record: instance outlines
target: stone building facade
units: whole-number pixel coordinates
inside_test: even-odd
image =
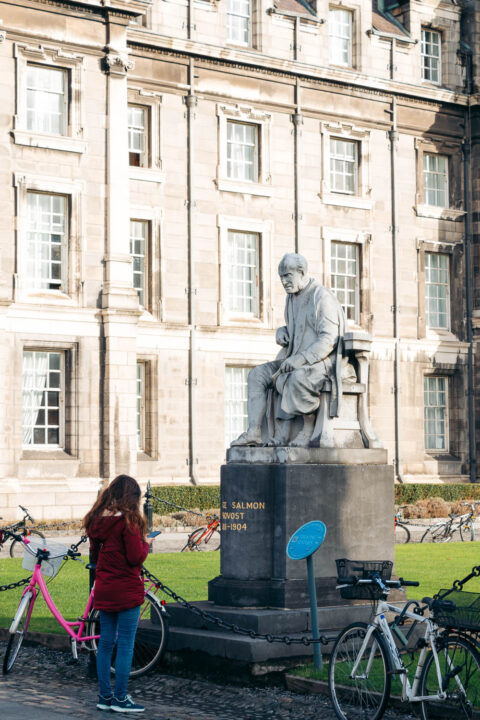
[[[275,270],[283,253],[298,250],[309,259],[311,273],[337,292],[352,325],[372,334],[370,412],[372,424],[386,445],[400,481],[468,482],[475,478],[474,335],[480,322],[480,290],[467,282],[478,275],[478,212],[480,179],[469,179],[479,151],[476,101],[479,15],[472,4],[441,1],[303,0],[114,0],[109,4],[87,0],[12,0],[0,3],[0,246],[0,448],[0,515],[12,518],[20,501],[40,517],[78,517],[86,510],[103,482],[124,471],[152,484],[217,482],[227,442],[244,427],[247,369],[275,355],[274,329],[282,322],[284,295]]]

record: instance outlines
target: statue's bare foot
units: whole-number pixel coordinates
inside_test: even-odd
[[[297,435],[290,443],[290,446],[297,447],[309,447],[311,436],[311,432],[306,432],[302,429]]]
[[[284,446],[288,445],[285,437],[279,437],[277,438],[269,438],[266,444],[266,446],[271,447],[275,447]]]
[[[263,446],[263,442],[261,432],[261,430],[253,429],[249,429],[244,432],[236,439],[231,443],[231,447],[240,446]]]

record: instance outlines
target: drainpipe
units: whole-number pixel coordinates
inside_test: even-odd
[[[394,392],[395,414],[395,472],[397,481],[403,483],[401,455],[401,427],[400,384],[399,309],[398,266],[398,208],[397,185],[397,145],[398,139],[396,98],[392,96],[392,126],[389,133],[391,157],[391,224],[393,288],[393,304],[392,308],[393,316],[394,362]]]
[[[188,285],[187,289],[188,303],[189,349],[188,368],[188,377],[186,381],[188,386],[189,426],[189,456],[187,461],[189,468],[189,480],[194,485],[198,485],[197,468],[198,461],[196,447],[195,396],[195,389],[197,384],[196,369],[196,338],[195,315],[195,301],[196,289],[194,285],[194,205],[195,207],[193,180],[194,176],[194,129],[195,107],[197,103],[194,84],[195,78],[194,61],[192,57],[189,62],[189,92],[185,98],[187,122],[187,222],[188,248]],[[190,5],[194,0],[190,0]]]
[[[299,149],[301,130],[301,126],[303,122],[303,117],[301,113],[300,86],[299,80],[297,77],[295,89],[295,112],[292,116],[294,139],[294,213],[295,235],[295,253],[300,252],[300,222],[302,217],[300,211],[300,183],[299,160]]]
[[[472,53],[465,53],[466,73],[466,88],[469,98],[465,121],[465,136],[462,146],[463,153],[464,187],[465,229],[465,266],[466,322],[466,337],[468,345],[467,366],[467,383],[469,439],[469,458],[470,480],[473,483],[477,482],[476,471],[475,409],[474,402],[474,368],[472,314],[472,286],[471,279],[472,275],[471,242],[472,238],[471,229],[471,139],[470,104],[472,89]]]

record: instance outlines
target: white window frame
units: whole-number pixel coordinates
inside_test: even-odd
[[[273,327],[273,311],[271,299],[271,248],[273,229],[272,222],[225,215],[220,215],[217,219],[217,225],[219,229],[220,288],[218,321],[219,325],[255,325],[265,327]],[[259,277],[258,314],[229,312],[228,305],[229,270],[228,253],[229,231],[233,231],[258,234],[259,240],[258,273]]]
[[[247,232],[243,230],[229,229],[227,232],[227,268],[228,280],[225,285],[226,297],[229,306],[227,309],[228,314],[232,316],[243,316],[255,318],[260,318],[260,312],[261,277],[260,268],[261,242],[261,237],[259,233]],[[233,294],[234,290],[245,289],[246,282],[236,282],[229,271],[232,267],[239,268],[251,267],[246,263],[242,265],[237,264],[233,265],[230,261],[232,254],[232,245],[236,246],[238,242],[241,242],[241,238],[247,238],[254,241],[254,251],[253,249],[255,263],[254,268],[254,286],[249,299],[252,309],[250,310],[241,309],[237,307],[233,308],[230,305],[233,296],[238,298],[237,294]]]
[[[352,243],[338,240],[332,240],[330,244],[331,251],[330,276],[331,288],[342,306],[343,307],[346,319],[357,325],[360,323],[360,292],[361,270],[360,262],[361,260],[361,246],[355,242]],[[355,258],[344,259],[347,263],[351,261],[355,262],[355,274],[333,272],[333,266],[334,254],[333,247],[355,248]],[[353,290],[354,300],[353,306],[346,301],[346,304],[342,303],[336,291],[334,284],[334,277],[354,278],[354,286]],[[348,308],[353,308],[353,317],[348,318]],[[351,291],[345,288],[338,288],[341,290],[348,296]]]
[[[130,241],[130,253],[132,260],[132,283],[134,288],[137,292],[139,300],[139,304],[141,308],[148,308],[150,304],[150,284],[149,280],[150,276],[150,250],[151,246],[150,237],[151,233],[150,224],[148,220],[131,217],[130,220],[130,231],[129,235]],[[143,237],[133,237],[132,232],[132,223],[141,224],[145,229],[145,233]],[[144,250],[143,254],[137,253],[132,245],[132,243],[139,239],[143,241],[144,245]],[[135,270],[135,258],[143,258],[143,269],[141,273]],[[136,276],[142,275],[143,281],[143,287],[139,288],[135,283]],[[142,292],[143,298],[141,296]]]
[[[37,450],[45,452],[59,450],[63,450],[65,443],[65,395],[66,373],[65,350],[53,348],[36,348],[24,347],[22,354],[22,450],[33,451]],[[24,429],[23,418],[24,406],[23,402],[24,378],[24,359],[25,353],[37,353],[58,354],[60,357],[60,387],[53,390],[59,393],[59,402],[58,406],[59,416],[59,439],[58,443],[44,443],[40,444],[30,443],[24,443],[23,438],[23,433]],[[50,388],[46,386],[44,392],[48,392]],[[48,423],[46,417],[46,426],[48,429]],[[31,427],[35,430],[35,424]]]
[[[128,113],[130,116],[130,111],[134,109],[143,113],[144,123],[142,127],[139,125],[130,123],[130,119],[128,119],[128,136],[129,167],[133,167],[148,168],[150,164],[150,144],[149,140],[150,136],[150,112],[148,106],[143,106],[131,103],[128,103]],[[139,152],[136,148],[131,148],[130,141],[133,136],[141,136],[143,143],[143,152]],[[130,154],[138,155],[140,161],[138,166],[130,163]]]
[[[340,138],[332,135],[330,138],[329,154],[330,158],[330,176],[329,180],[330,186],[330,192],[335,193],[354,196],[358,195],[359,157],[359,146],[358,141],[344,138]],[[337,175],[332,169],[332,160],[339,160],[343,163],[344,167],[348,164],[353,165],[353,188],[351,191],[344,188],[340,188],[336,187],[333,177]],[[352,147],[354,151],[353,156],[353,160],[347,159],[345,155],[336,155],[331,147],[336,141]],[[347,177],[347,173],[343,172],[342,176],[343,178]]]
[[[26,254],[27,268],[33,260],[33,274],[27,270],[27,283],[38,292],[45,290],[52,289],[65,294],[68,284],[69,225],[69,197],[63,194],[41,193],[30,190],[27,194],[27,232],[28,236]],[[35,227],[30,227],[30,210],[33,197],[37,199],[34,203],[38,210],[39,205],[38,199],[42,197],[49,198],[51,207],[53,198],[61,198],[63,206],[63,229],[51,226],[47,233],[45,228],[38,229],[38,215],[35,220]],[[41,275],[40,270],[45,263],[39,262],[43,251],[48,246],[48,275],[45,277]],[[52,256],[53,247],[60,247],[60,262],[56,261]],[[60,265],[60,278],[52,278],[52,272],[54,265]],[[52,243],[52,236],[60,236],[62,240],[58,243]],[[48,288],[43,285],[46,283],[59,285],[54,288]],[[48,242],[44,241],[45,235],[49,236]],[[54,214],[50,206],[50,216]],[[35,238],[32,243],[31,237],[32,233]]]
[[[253,6],[254,0],[246,0],[249,4],[249,14],[247,15],[235,12],[231,12],[231,6],[230,4],[231,0],[227,0],[226,15],[226,24],[227,44],[242,47],[251,47],[253,35],[252,29],[253,23],[253,14],[254,10]],[[230,17],[240,17],[247,21],[247,41],[241,41],[234,38],[230,35],[231,28],[230,21]]]
[[[68,127],[69,84],[68,77],[68,69],[47,66],[36,63],[27,63],[27,95],[26,99],[27,109],[27,128],[30,132],[37,133],[42,133],[42,130],[28,126],[29,114],[29,95],[32,93],[36,94],[38,93],[60,95],[60,93],[52,90],[42,90],[35,86],[31,87],[28,81],[28,76],[33,69],[47,72],[62,76],[63,89],[61,95],[61,121],[61,130],[57,133],[45,131],[51,135],[66,135]]]
[[[59,47],[54,47],[43,45],[29,45],[17,42],[14,47],[14,53],[16,65],[16,107],[13,122],[13,136],[16,144],[57,150],[76,153],[82,153],[86,152],[84,99],[85,93],[85,59],[82,55],[66,52]],[[65,71],[67,75],[66,89],[68,98],[67,102],[65,134],[54,135],[46,133],[40,133],[27,128],[27,64],[39,65]]]
[[[217,175],[217,188],[222,191],[249,194],[269,197],[273,195],[271,172],[271,135],[272,115],[249,106],[243,105],[230,105],[218,104],[217,113],[219,125],[218,142],[219,140]],[[227,121],[242,123],[256,126],[258,146],[257,151],[258,163],[257,182],[234,180],[228,177],[227,168]]]
[[[332,275],[331,271],[332,261],[332,256],[331,247],[333,242],[358,246],[358,305],[356,319],[346,319],[348,327],[360,327],[369,313],[368,307],[364,307],[365,295],[362,285],[365,277],[368,273],[370,248],[371,242],[371,235],[369,232],[354,230],[350,228],[333,227],[325,226],[322,229],[323,253],[323,282],[325,286],[333,291],[332,284]]]
[[[166,274],[164,263],[164,254],[162,246],[163,238],[163,228],[164,212],[162,208],[137,205],[130,205],[130,219],[142,222],[147,222],[149,234],[147,252],[148,257],[147,264],[147,276],[146,281],[148,289],[146,295],[146,306],[139,306],[145,319],[153,317],[165,322],[165,299],[164,295]]]
[[[370,131],[345,123],[333,123],[321,122],[322,148],[322,180],[319,194],[323,204],[362,209],[372,210],[371,189],[372,191],[370,176],[371,171],[370,152]],[[334,138],[357,143],[357,182],[355,194],[334,191],[331,186],[330,163],[330,152],[331,142]]]
[[[424,427],[424,449],[426,453],[433,454],[449,454],[449,417],[450,413],[449,402],[449,380],[448,376],[440,375],[423,375],[423,389]],[[426,413],[427,407],[431,407],[444,408],[444,422],[445,434],[444,436],[445,448],[430,448],[426,447],[427,443]],[[431,379],[443,380],[445,385],[445,406],[440,405],[428,406],[425,403],[425,384],[427,380],[433,380]],[[437,433],[433,436],[437,438]]]
[[[260,151],[259,142],[259,129],[257,124],[240,122],[228,119],[227,122],[227,178],[233,182],[240,182],[257,183],[259,175],[259,155]],[[252,177],[246,177],[247,173],[245,172],[246,164],[240,165],[243,169],[245,177],[235,178],[229,171],[229,164],[237,164],[234,160],[229,158],[231,146],[235,147],[237,145],[248,148],[253,148],[253,162],[251,163]],[[229,130],[234,127],[248,128],[253,130],[253,144],[245,140],[235,143],[231,139]]]
[[[81,301],[85,276],[85,241],[83,205],[85,194],[85,183],[79,180],[74,182],[20,173],[15,173],[14,182],[16,193],[17,219],[16,265],[17,271],[14,277],[15,301],[21,301],[43,303],[47,294],[51,302],[73,303]],[[28,192],[35,192],[66,196],[68,201],[67,255],[65,259],[65,289],[61,291],[53,289],[32,289],[27,274],[28,230],[27,201]]]
[[[422,170],[423,174],[423,197],[424,203],[427,207],[440,208],[444,209],[450,207],[449,192],[449,156],[439,153],[423,152],[423,166]],[[427,175],[431,175],[443,177],[445,184],[443,191],[445,195],[445,203],[442,204],[438,203],[431,203],[427,202],[426,179]],[[445,173],[441,173],[437,170],[427,170],[425,167],[426,158],[435,158],[437,162],[441,158],[445,160],[446,164],[446,169]]]
[[[420,50],[421,54],[421,69],[422,81],[436,85],[442,85],[442,32],[436,29],[428,27],[421,27],[421,46]],[[439,53],[438,57],[434,55],[430,55],[425,52],[425,47],[427,43],[425,37],[425,33],[430,33],[438,36],[438,45]],[[425,58],[429,58],[437,61],[437,69],[438,79],[436,80],[426,77],[427,68],[425,66]]]
[[[241,415],[244,419],[243,427],[237,432],[237,429],[233,429],[233,425],[232,421],[235,416],[230,411],[235,398],[229,397],[228,392],[229,388],[233,387],[233,384],[229,385],[227,378],[229,370],[237,370],[246,371],[247,378],[252,366],[229,363],[225,363],[224,384],[225,389],[224,398],[225,435],[225,447],[228,449],[232,440],[236,438],[239,434],[247,429],[248,423],[248,413],[246,405],[248,397],[247,392],[240,399],[236,399],[238,402],[245,403],[245,413]],[[246,391],[248,387],[246,381],[243,385]]]
[[[165,175],[162,162],[163,144],[162,132],[163,128],[162,117],[162,109],[163,95],[157,92],[147,90],[141,87],[129,86],[128,91],[128,105],[133,105],[142,107],[148,110],[148,126],[147,130],[148,162],[145,167],[128,166],[129,176],[130,180],[139,180],[160,183],[165,183]]]
[[[354,11],[348,8],[334,6],[330,6],[328,14],[329,31],[328,36],[328,50],[329,64],[333,66],[349,68],[353,67],[353,55],[354,33],[355,32],[354,25],[355,18]],[[333,13],[343,13],[350,15],[350,36],[341,36],[333,35],[332,20]],[[336,62],[332,55],[332,41],[333,37],[348,41],[348,57],[347,62]]]
[[[137,360],[136,365],[136,407],[137,429],[136,439],[137,441],[137,452],[145,452],[146,442],[146,389],[147,371],[146,362],[141,360]]]
[[[434,330],[447,331],[451,331],[451,318],[450,295],[450,273],[451,257],[448,253],[432,252],[426,250],[425,254],[425,320],[426,328]],[[429,288],[436,288],[440,287],[446,287],[446,325],[435,325],[429,324],[428,299],[428,294]],[[431,257],[441,257],[446,259],[447,263],[446,271],[447,273],[447,283],[432,283],[427,281],[427,274],[428,270],[427,265],[427,258]]]

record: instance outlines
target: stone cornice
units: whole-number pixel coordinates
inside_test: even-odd
[[[397,82],[381,78],[374,78],[366,74],[335,68],[314,66],[296,61],[282,60],[251,50],[242,50],[217,46],[185,39],[159,35],[143,29],[128,28],[129,47],[135,52],[150,54],[159,54],[185,60],[193,56],[211,64],[241,70],[247,69],[258,74],[289,78],[301,77],[314,82],[323,82],[330,87],[335,86],[341,88],[350,87],[369,94],[405,96],[429,104],[433,102],[443,105],[446,103],[463,106],[468,105],[468,95],[443,89],[439,89]]]
[[[132,18],[142,15],[144,7],[150,3],[138,0],[137,3],[125,2],[118,0],[112,4],[106,4],[102,0],[98,1],[80,0],[56,0],[10,0],[11,4],[27,8],[31,10],[33,6],[39,6],[50,7],[57,10],[61,9],[73,14],[99,15],[103,17],[107,15],[124,19],[128,22]]]

